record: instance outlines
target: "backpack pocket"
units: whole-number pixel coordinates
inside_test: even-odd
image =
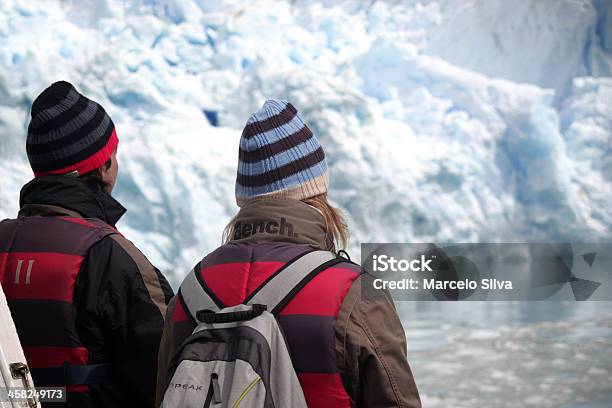
[[[178,366],[167,387],[161,407],[198,407],[196,408],[222,406],[218,404],[224,403],[222,392],[223,373],[227,370],[226,366],[227,362],[217,361],[208,362],[191,360],[182,360]]]
[[[202,362],[204,361],[183,360],[177,368],[167,388],[162,405],[163,408],[175,407],[196,408],[206,408],[227,407],[235,408],[242,407],[263,406],[266,392],[261,378],[247,362],[240,360],[228,362],[218,361]]]

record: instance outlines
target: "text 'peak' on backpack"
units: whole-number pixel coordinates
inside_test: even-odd
[[[320,272],[334,264],[346,260],[327,251],[316,250],[308,252],[287,264],[276,272],[241,304],[231,307],[224,307],[214,294],[207,292],[201,283],[199,274],[192,270],[182,284],[179,293],[190,314],[196,319],[197,327],[176,351],[169,366],[164,397],[162,403],[162,408],[181,407],[189,408],[226,407],[307,408],[306,401],[291,360],[284,336],[275,316],[291,299],[302,288]]]

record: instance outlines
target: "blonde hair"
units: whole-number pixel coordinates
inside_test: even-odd
[[[340,249],[345,249],[348,242],[349,231],[348,226],[341,211],[330,204],[327,198],[327,194],[324,193],[301,201],[313,207],[321,212],[324,218],[326,234],[326,242],[334,252],[337,246]]]
[[[341,211],[330,204],[327,198],[327,194],[324,193],[301,201],[311,206],[317,210],[322,214],[324,220],[326,235],[325,244],[326,248],[335,252],[337,246],[340,249],[345,249],[348,242],[349,232],[348,226]],[[234,233],[234,224],[238,214],[236,214],[227,224],[223,231],[222,240],[224,244],[232,240]]]

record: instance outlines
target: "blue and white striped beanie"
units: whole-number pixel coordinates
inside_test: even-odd
[[[274,198],[283,197],[301,200],[325,193],[328,188],[328,169],[323,150],[317,139],[303,121],[295,107],[285,101],[270,99],[256,112],[250,116],[242,133],[239,151],[239,159],[236,186],[236,199],[238,206],[242,207],[248,200],[255,198]]]

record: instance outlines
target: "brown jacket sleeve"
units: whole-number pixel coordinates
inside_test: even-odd
[[[372,285],[373,277],[368,274],[362,274],[352,285],[341,306],[336,327],[336,347],[338,363],[347,391],[357,407],[378,408],[387,407],[420,408],[421,404],[417,388],[407,359],[405,334],[392,300],[386,291],[375,290]]]
[[[173,341],[174,336],[172,331],[173,327],[172,318],[175,309],[176,295],[170,301],[167,307],[163,332],[160,343],[158,357],[157,385],[156,390],[156,405],[158,408],[161,404],[165,391],[166,374],[168,369],[174,348]]]

